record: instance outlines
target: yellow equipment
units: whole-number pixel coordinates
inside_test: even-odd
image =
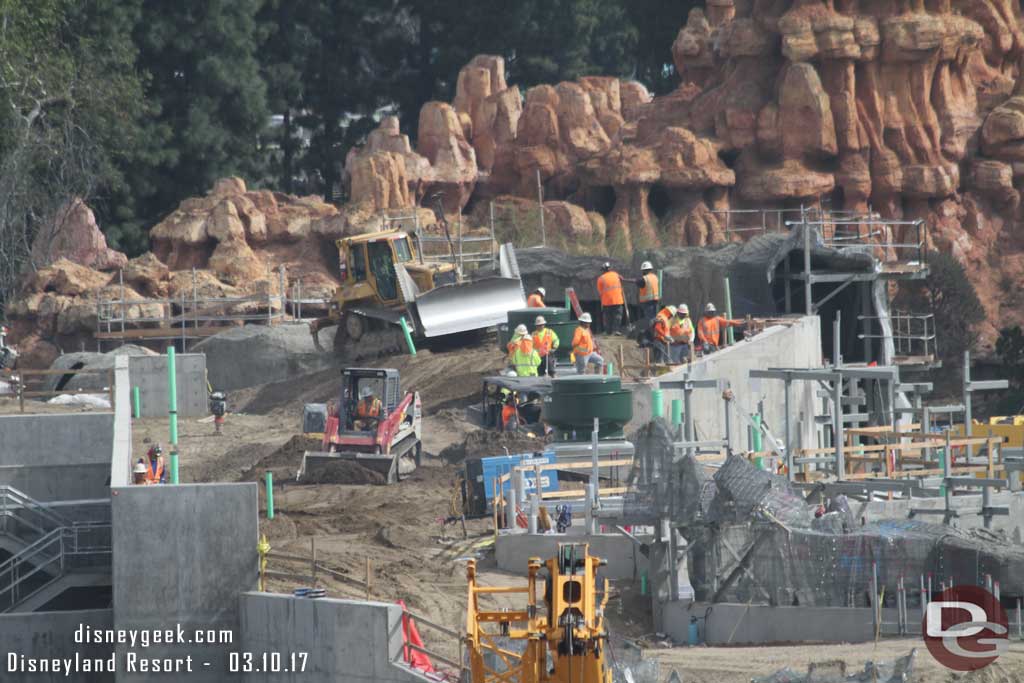
[[[487,328],[505,322],[508,310],[525,307],[525,298],[513,250],[509,247],[501,247],[501,275],[465,282],[453,263],[425,261],[418,253],[412,240],[405,232],[392,230],[343,238],[336,241],[342,285],[336,290],[330,304],[328,315],[313,322],[310,327],[317,348],[321,348],[318,337],[319,329],[340,324],[335,340],[336,348],[355,341],[373,351],[388,351],[402,347],[404,339],[400,326],[403,319],[413,337],[434,337]]]
[[[598,602],[596,570],[606,561],[590,555],[588,544],[559,544],[558,555],[542,564],[540,558],[530,558],[528,562],[528,585],[524,587],[483,587],[476,584],[476,562],[470,559],[467,567],[468,591],[466,642],[470,663],[470,683],[501,681],[508,683],[612,683],[612,670],[605,662],[609,643],[603,614],[609,597],[608,580],[604,580],[602,600]],[[487,610],[480,607],[479,595],[526,593],[526,607],[518,610]],[[506,639],[523,646],[521,653],[501,645]],[[537,600],[538,579],[543,579],[542,603]]]

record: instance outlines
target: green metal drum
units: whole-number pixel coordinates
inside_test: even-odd
[[[623,388],[619,376],[577,375],[553,379],[551,394],[544,398],[542,419],[556,430],[556,441],[590,441],[594,417],[600,418],[599,439],[624,439],[623,429],[633,416],[632,391]]]

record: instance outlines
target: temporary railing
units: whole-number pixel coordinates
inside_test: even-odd
[[[71,368],[67,369],[29,369],[5,370],[0,373],[0,377],[12,387],[19,401],[20,412],[25,413],[25,399],[50,398],[60,395],[101,395],[107,398],[112,409],[115,400],[114,369],[109,369]],[[57,376],[72,376],[77,374],[103,376],[107,378],[106,386],[102,390],[88,389],[71,389],[61,388],[49,390],[31,386],[33,378],[41,378]]]
[[[76,524],[56,528],[0,565],[0,612],[9,611],[54,581],[71,572],[92,569],[109,568],[112,554],[111,539],[111,524],[106,522]]]
[[[896,365],[924,364],[933,363],[938,356],[935,319],[933,314],[916,314],[905,312],[896,312],[889,316],[858,316],[858,321],[890,320],[892,331],[891,335],[858,334],[858,339],[893,339],[895,354],[893,361]]]

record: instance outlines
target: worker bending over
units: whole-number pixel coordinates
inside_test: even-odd
[[[546,295],[546,290],[542,287],[538,287],[529,295],[527,302],[527,307],[538,308],[544,308],[545,306],[544,298]]]
[[[555,353],[559,347],[560,341],[554,330],[546,327],[546,319],[542,316],[538,316],[535,320],[535,330],[532,338],[534,347],[541,359],[539,374],[555,377]]]
[[[354,429],[361,431],[369,431],[376,428],[381,416],[382,408],[381,401],[375,397],[375,393],[372,386],[366,385],[359,389],[359,401],[357,405],[356,414],[357,418],[353,425]]]
[[[597,280],[596,286],[599,294],[602,308],[602,329],[604,334],[619,334],[623,315],[625,302],[621,276],[613,270],[609,262],[605,262],[602,266],[603,273]]]
[[[667,306],[656,313],[652,325],[652,335],[655,343],[654,347],[657,352],[661,362],[668,363],[671,361],[671,353],[670,349],[673,341],[671,334],[671,323],[676,314],[676,308],[672,306]]]
[[[638,301],[643,317],[649,320],[654,318],[657,312],[660,301],[660,283],[658,277],[653,271],[653,267],[650,261],[644,261],[641,266],[641,276],[636,282],[639,289],[638,294]]]
[[[167,473],[164,460],[162,456],[162,447],[157,443],[148,450],[147,455],[149,461],[146,470],[145,483],[149,485],[162,484],[167,483]]]
[[[690,356],[690,352],[695,336],[695,330],[690,318],[687,304],[681,302],[676,309],[676,314],[671,320],[669,333],[672,339],[670,346],[670,363],[679,364],[686,362]]]
[[[541,362],[541,357],[534,345],[534,340],[525,325],[521,324],[515,328],[513,339],[508,344],[509,362],[516,374],[521,377],[538,376],[538,367]]]
[[[745,323],[741,320],[731,320],[717,314],[714,304],[709,302],[706,306],[704,315],[699,321],[697,327],[697,336],[702,345],[704,353],[709,353],[718,349],[722,344],[722,333],[724,328],[739,327]]]
[[[588,313],[583,313],[578,320],[580,324],[575,330],[572,342],[577,374],[585,374],[588,363],[595,365],[599,370],[603,370],[605,361],[598,353],[597,346],[591,330],[592,316]]]

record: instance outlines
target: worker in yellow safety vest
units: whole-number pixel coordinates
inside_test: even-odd
[[[585,374],[587,364],[596,365],[599,371],[603,370],[605,362],[601,355],[599,355],[597,345],[591,330],[592,318],[589,313],[583,313],[578,320],[580,324],[575,330],[572,342],[576,368],[578,374]]]
[[[538,375],[538,367],[541,362],[541,357],[534,346],[534,342],[525,325],[518,325],[515,331],[515,336],[509,347],[510,353],[509,362],[519,377],[534,377]]]
[[[691,346],[695,337],[695,331],[692,321],[689,316],[688,304],[682,303],[676,308],[676,315],[672,318],[668,334],[671,338],[670,349],[670,363],[679,365],[689,359]]]
[[[544,298],[546,295],[546,290],[542,287],[538,287],[529,295],[527,302],[527,307],[534,308],[544,308],[545,306]]]
[[[643,317],[650,320],[654,318],[658,309],[660,302],[661,295],[659,278],[653,271],[653,267],[650,261],[644,261],[641,265],[641,276],[636,282],[639,289],[638,294],[638,301]]]
[[[555,353],[559,347],[560,341],[554,330],[546,327],[546,319],[542,316],[538,316],[535,320],[535,330],[533,336],[533,344],[541,359],[541,366],[538,374],[546,374],[551,377],[555,377]]]

